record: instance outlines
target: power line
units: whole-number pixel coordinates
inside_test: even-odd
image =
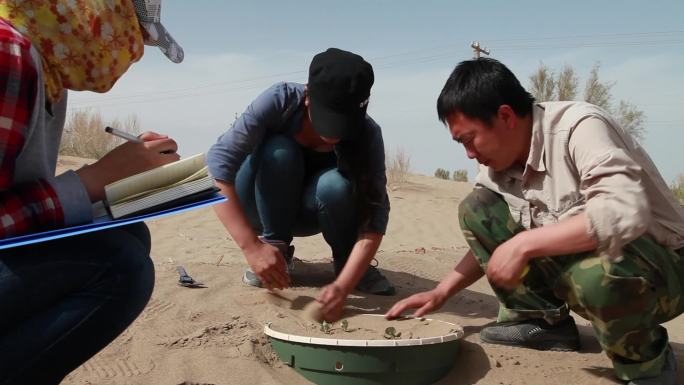
[[[614,42],[579,43],[551,44],[540,44],[495,46],[497,51],[513,51],[537,49],[549,49],[572,48],[593,48],[606,47],[629,46],[643,46],[666,45],[675,45],[684,44],[684,39],[679,40],[655,41],[636,41]]]
[[[161,93],[183,92],[214,87],[243,83],[277,77],[281,77],[296,74],[302,74],[306,71],[301,70],[261,76],[251,78],[221,82],[217,82],[203,85],[185,88],[157,91],[123,96],[107,98],[109,100],[141,96],[145,96],[153,94],[157,95]],[[88,99],[80,101],[86,103],[92,101],[102,101],[101,97],[93,99]]]
[[[657,120],[653,121],[646,121],[647,124],[680,124],[684,125],[684,120]]]
[[[683,30],[636,33],[608,34],[526,38],[500,39],[490,39],[489,42],[510,43],[495,46],[496,51],[521,51],[537,49],[583,48],[652,45],[684,44],[684,39],[672,39],[671,35],[684,34]],[[81,109],[102,106],[121,105],[135,103],[144,103],[197,96],[213,95],[257,88],[262,85],[251,85],[243,87],[234,87],[228,90],[221,89],[229,86],[294,75],[304,75],[306,71],[300,70],[260,76],[250,78],[210,83],[196,86],[147,92],[130,95],[78,100],[69,109]],[[455,52],[453,46],[445,44],[424,49],[405,52],[376,57],[370,60],[380,63],[375,68],[384,69],[409,65],[420,64],[445,59],[452,59]],[[628,38],[641,37],[651,40],[633,41],[571,42],[538,43],[542,41],[595,38]],[[392,60],[383,63],[386,59],[390,59],[409,56],[438,49],[444,51],[443,47],[449,47],[446,51],[439,54],[419,56],[400,60]],[[220,88],[212,92],[192,93],[192,91],[205,90],[213,88]],[[658,36],[669,37],[669,40],[652,40]],[[515,42],[528,42],[531,44],[515,44]],[[111,104],[110,102],[124,100],[120,103]]]
[[[485,39],[486,41],[493,42],[504,42],[523,41],[546,40],[575,39],[585,39],[608,38],[637,37],[650,37],[654,35],[658,36],[676,34],[684,34],[684,30],[673,30],[669,31],[640,32],[636,33],[624,33],[602,34],[581,35],[551,36],[544,37],[524,38],[494,39]]]

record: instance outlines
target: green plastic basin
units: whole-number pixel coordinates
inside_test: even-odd
[[[324,385],[359,385],[400,384],[405,385],[432,384],[447,374],[455,363],[463,332],[459,326],[444,321],[428,320],[432,323],[441,322],[452,326],[456,331],[443,336],[411,339],[375,340],[359,340],[307,337],[283,333],[271,329],[270,324],[264,327],[264,332],[268,336],[273,348],[282,362],[291,367],[311,382]],[[368,315],[381,317],[381,315]]]

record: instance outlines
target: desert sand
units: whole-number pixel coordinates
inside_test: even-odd
[[[309,319],[300,317],[296,313],[289,316],[282,314],[276,319],[270,322],[269,326],[272,330],[292,336],[312,337],[329,340],[332,345],[337,340],[405,340],[440,337],[449,335],[453,337],[460,336],[462,331],[461,326],[425,317],[418,318],[412,317],[403,317],[387,321],[382,315],[361,313],[359,314],[349,314],[338,321],[330,323],[313,322]],[[392,332],[387,330],[391,328]]]
[[[297,264],[293,273],[293,286],[285,292],[299,301],[273,301],[265,291],[244,285],[240,280],[246,264],[239,250],[215,217],[211,207],[148,222],[153,241],[152,256],[156,269],[156,284],[152,298],[143,313],[126,331],[102,351],[68,376],[63,383],[70,385],[179,384],[194,385],[261,384],[296,385],[309,383],[292,369],[279,361],[262,331],[265,323],[299,314],[308,300],[316,297],[319,288],[333,279],[330,251],[321,236],[295,239]],[[468,249],[456,223],[457,204],[473,188],[470,184],[411,174],[406,184],[389,188],[392,209],[388,231],[377,257],[379,267],[396,286],[399,293],[393,297],[382,297],[355,293],[348,300],[349,312],[383,313],[398,299],[434,287]],[[612,376],[611,364],[601,349],[588,322],[573,313],[580,329],[582,348],[579,352],[546,352],[484,344],[479,340],[478,331],[494,321],[497,313],[497,302],[485,279],[481,280],[449,300],[443,308],[428,317],[462,325],[465,332],[461,353],[454,358],[454,369],[437,384],[528,384],[532,385],[619,384]],[[666,324],[680,367],[684,367],[684,316]],[[193,278],[204,283],[207,288],[193,289],[177,285],[176,265],[182,265]],[[60,164],[60,169],[77,167],[83,161],[65,157]],[[684,384],[684,370],[680,370],[679,382]]]

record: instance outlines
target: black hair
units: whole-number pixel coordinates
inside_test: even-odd
[[[531,113],[534,101],[534,97],[522,87],[515,75],[504,65],[498,61],[490,58],[480,58],[460,62],[452,72],[445,84],[437,100],[437,111],[439,120],[445,124],[448,117],[458,111],[471,118],[476,118],[486,123],[490,123],[492,118],[496,115],[500,106],[505,104],[510,106],[518,116],[522,117]]]
[[[372,219],[373,203],[382,202],[386,193],[385,189],[378,190],[373,182],[374,175],[371,174],[372,166],[370,168],[372,151],[371,146],[371,136],[372,130],[366,118],[362,124],[358,132],[350,139],[341,141],[335,146],[338,157],[338,171],[352,183],[356,213],[356,220],[358,228],[367,228]]]

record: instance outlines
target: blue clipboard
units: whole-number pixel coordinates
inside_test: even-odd
[[[0,240],[0,250],[5,249],[63,238],[101,230],[125,225],[147,220],[181,213],[203,207],[209,206],[226,200],[226,198],[218,193],[214,193],[213,195],[197,201],[158,211],[125,218],[115,219],[108,217],[103,217],[97,218],[91,223],[24,235],[4,239]]]

